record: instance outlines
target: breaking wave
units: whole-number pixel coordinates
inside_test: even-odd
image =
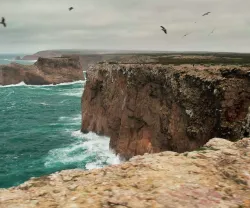
[[[23,82],[21,82],[17,84],[5,85],[0,85],[1,88],[16,87],[21,86],[25,86],[27,85]]]
[[[83,134],[79,131],[72,131],[71,136],[75,138],[77,141],[66,147],[50,150],[44,164],[46,168],[52,168],[60,166],[67,166],[69,165],[75,168],[90,169],[100,168],[108,165],[121,163],[119,157],[114,154],[109,148],[109,138],[104,136],[99,136],[94,133]]]
[[[86,82],[82,80],[78,80],[80,81],[68,82],[63,83],[52,85],[54,84],[44,85],[28,85],[23,82],[17,83],[19,84],[4,85],[0,85],[0,87],[4,88],[11,87],[25,86],[30,87],[47,87],[60,86],[64,86],[76,84],[83,84]]]

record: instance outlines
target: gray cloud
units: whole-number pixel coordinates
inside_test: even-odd
[[[8,28],[0,27],[0,52],[20,52],[31,53],[39,50],[54,49],[113,49],[158,50],[175,51],[182,50],[225,51],[250,52],[250,14],[248,11],[250,4],[250,0],[177,0],[172,1],[160,0],[129,0],[125,1],[119,0],[35,0],[1,0],[0,15],[6,17]],[[164,25],[168,30],[169,34],[166,36],[160,29],[159,25]],[[204,17],[200,16],[207,11],[212,11],[210,15]],[[185,38],[180,38],[187,32],[193,32]],[[73,11],[69,12],[67,8],[71,6],[75,8]],[[215,28],[215,33],[210,36],[207,35]]]

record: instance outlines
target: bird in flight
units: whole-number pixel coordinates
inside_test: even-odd
[[[70,7],[69,10],[70,11],[74,9],[73,7]]]
[[[182,38],[186,37],[188,35],[192,33],[186,33]]]
[[[163,32],[166,34],[167,34],[167,31],[165,27],[161,26],[159,27],[161,27]]]
[[[203,16],[205,16],[210,14],[212,12],[207,12],[202,15]]]
[[[5,19],[6,18],[2,17],[2,22],[1,20],[0,24],[3,24],[4,27],[6,27],[6,24]]]
[[[215,29],[213,29],[209,35],[209,36],[214,33]]]

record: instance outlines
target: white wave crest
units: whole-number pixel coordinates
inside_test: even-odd
[[[44,85],[28,85],[23,82],[23,81],[17,84],[5,85],[0,85],[0,87],[4,88],[9,87],[25,86],[30,87],[48,87],[59,86],[70,85],[79,84],[83,84],[87,81],[80,80],[79,81],[69,82],[62,83],[53,85],[54,84]]]
[[[60,94],[63,95],[77,97],[81,97],[83,92],[83,88],[77,88],[75,89],[71,89],[66,91],[66,92]]]
[[[120,162],[119,156],[116,156],[109,148],[109,144],[110,138],[103,136],[99,136],[94,133],[83,134],[79,131],[71,132],[71,136],[77,138],[76,142],[72,144],[67,147],[51,150],[48,155],[45,162],[45,167],[54,167],[60,165],[69,165],[74,164],[77,168],[90,169],[100,168],[108,165],[115,164],[119,164]]]
[[[65,82],[65,83],[60,83],[60,84],[52,85],[52,86],[64,86],[64,85],[73,85],[73,84],[84,84],[86,81],[85,80],[74,81],[74,82]],[[51,86],[51,85],[50,86]]]
[[[79,126],[81,123],[81,114],[77,114],[79,115],[75,115],[70,117],[63,116],[58,118],[58,122],[56,123],[52,123],[49,125],[53,126],[57,126],[58,124],[62,124],[66,126],[68,125],[73,126],[71,125],[75,126]],[[68,134],[69,132],[71,133],[70,129],[66,129],[65,128],[64,133]]]
[[[68,82],[63,83],[52,85],[54,84],[42,85],[28,85],[26,86],[39,87],[47,87],[62,86],[70,85],[79,84],[83,84],[87,81],[82,80],[78,80],[80,81]]]
[[[40,105],[46,106],[50,105],[49,104],[45,102],[41,102]]]
[[[77,122],[76,121],[80,122],[81,120],[81,114],[77,115],[75,115],[71,117],[64,117],[66,116],[59,117],[59,119],[57,120],[62,121],[72,122],[71,121]]]
[[[11,87],[24,86],[28,86],[23,82],[21,82],[17,84],[5,85],[0,85],[0,88],[6,88]]]

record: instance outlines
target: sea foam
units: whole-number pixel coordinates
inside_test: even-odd
[[[100,168],[108,165],[121,163],[119,157],[114,154],[109,148],[109,144],[110,138],[103,136],[98,136],[97,134],[93,133],[84,134],[79,131],[73,131],[70,136],[76,138],[76,142],[66,147],[50,150],[44,164],[46,168],[51,168],[62,165],[72,165],[76,168],[89,169]]]
[[[47,87],[62,86],[70,85],[79,84],[83,84],[87,81],[82,80],[78,80],[80,81],[68,82],[63,83],[52,85],[54,84],[44,85],[28,85],[23,82],[17,83],[19,84],[4,85],[0,85],[0,87],[4,88],[9,87],[16,87],[20,86],[35,87]]]

